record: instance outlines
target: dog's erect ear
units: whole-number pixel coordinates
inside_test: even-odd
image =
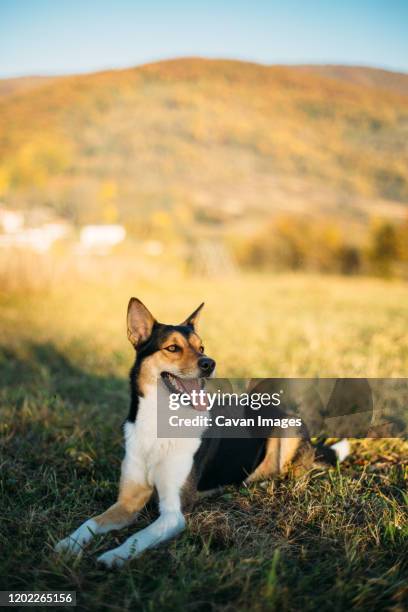
[[[184,326],[189,326],[195,329],[202,309],[204,305],[204,301],[183,323],[180,324]]]
[[[139,299],[132,297],[129,302],[127,313],[127,333],[129,341],[131,342],[136,349],[150,337],[155,321],[154,317]]]

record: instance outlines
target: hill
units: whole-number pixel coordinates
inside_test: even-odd
[[[29,76],[25,77],[18,77],[0,80],[0,96],[7,96],[29,91],[40,87],[57,79],[57,77]]]
[[[324,65],[306,65],[296,67],[306,72],[340,80],[346,82],[367,87],[371,87],[380,90],[389,91],[407,95],[408,93],[408,74],[380,69],[360,66]]]
[[[367,69],[343,67],[266,66],[243,62],[192,58],[161,62],[130,69],[75,76],[0,82],[0,199],[13,206],[46,206],[76,223],[121,220],[138,232],[152,226],[171,233],[173,223],[213,231],[226,225],[239,232],[262,222],[266,216],[284,211],[331,216],[357,225],[376,215],[403,217],[408,199],[408,76]]]

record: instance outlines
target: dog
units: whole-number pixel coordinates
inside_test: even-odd
[[[192,388],[199,388],[199,381],[215,376],[216,361],[206,355],[202,341],[196,330],[203,303],[179,325],[160,324],[138,298],[131,298],[127,309],[127,335],[136,352],[135,361],[130,373],[131,400],[129,414],[124,426],[125,454],[122,464],[118,499],[107,511],[86,521],[75,531],[56,545],[56,552],[80,553],[96,534],[103,534],[131,525],[155,492],[158,498],[159,517],[148,526],[132,535],[123,544],[99,556],[97,560],[108,568],[120,566],[149,549],[173,538],[184,530],[186,523],[185,515],[201,494],[225,485],[266,479],[286,472],[290,469],[297,471],[311,468],[322,459],[306,435],[281,438],[247,439],[209,439],[198,436],[191,438],[158,438],[157,433],[157,397],[158,387],[165,392],[191,392]],[[325,455],[331,455],[331,462],[344,459],[350,448],[345,440],[326,449]]]

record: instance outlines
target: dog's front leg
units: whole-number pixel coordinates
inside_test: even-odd
[[[109,508],[105,512],[86,521],[70,535],[59,542],[55,547],[56,552],[67,552],[71,554],[79,554],[95,535],[107,533],[112,530],[124,528],[132,523],[136,518],[139,512],[148,501],[150,499],[153,489],[146,484],[141,473],[137,481],[132,480],[126,473],[122,466],[122,474],[118,501]],[[137,477],[138,473],[135,469],[133,476]]]
[[[152,524],[128,538],[122,545],[101,555],[97,560],[108,567],[120,566],[127,561],[139,556],[145,550],[158,545],[178,535],[185,527],[185,519],[182,512],[180,492],[191,470],[191,457],[182,455],[175,458],[168,458],[159,465],[155,472],[155,484],[158,494],[160,515]]]

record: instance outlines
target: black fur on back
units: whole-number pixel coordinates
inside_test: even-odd
[[[207,491],[225,485],[239,485],[252,473],[265,457],[266,439],[258,438],[204,438],[194,457],[194,471],[198,491]]]

